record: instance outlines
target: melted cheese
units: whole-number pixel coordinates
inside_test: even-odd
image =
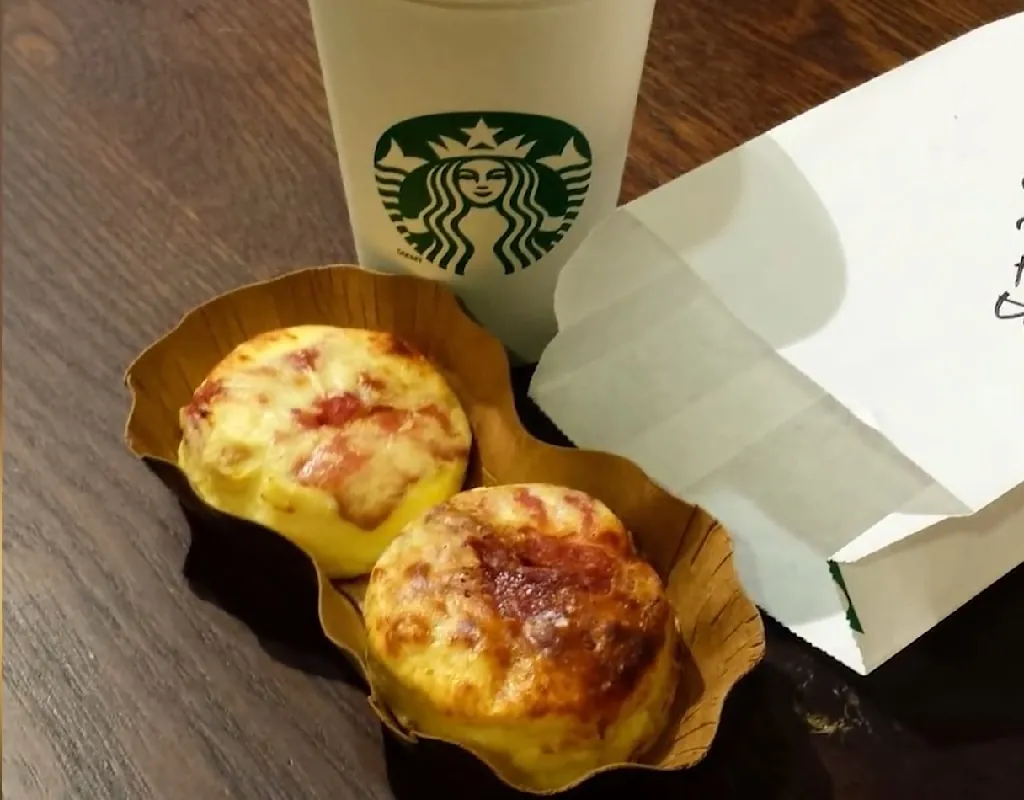
[[[239,346],[213,370],[180,414],[183,433],[178,461],[198,494],[213,507],[261,523],[283,534],[312,556],[331,578],[351,577],[368,572],[382,551],[406,523],[459,490],[464,479],[471,437],[468,421],[453,392],[431,364],[388,333],[317,326],[303,326],[266,333]]]
[[[522,785],[538,791],[560,788],[605,765],[634,760],[654,744],[666,724],[678,677],[676,622],[657,573],[636,554],[628,533],[605,505],[582,493],[547,485],[515,485],[462,492],[407,527],[382,555],[370,576],[364,604],[371,675],[382,699],[411,730],[461,744],[496,764]]]

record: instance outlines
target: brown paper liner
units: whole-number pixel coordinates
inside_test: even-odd
[[[365,632],[354,592],[332,585],[296,546],[268,529],[214,510],[197,497],[175,462],[180,435],[178,412],[210,370],[238,344],[267,330],[303,324],[321,324],[391,331],[417,347],[444,373],[466,410],[475,437],[468,486],[543,481],[584,491],[604,501],[632,532],[642,553],[662,575],[678,618],[683,646],[683,670],[672,719],[661,741],[640,764],[616,765],[602,769],[640,768],[671,770],[693,765],[707,753],[716,732],[726,694],[764,655],[764,631],[758,611],[742,590],[734,569],[730,539],[725,530],[702,510],[668,495],[631,462],[612,455],[553,446],[537,440],[524,429],[515,410],[507,359],[501,344],[466,316],[451,293],[438,283],[412,277],[384,275],[354,267],[334,266],[303,270],[221,295],[187,314],[176,328],[141,354],[126,372],[126,383],[134,397],[125,435],[129,446],[177,496],[191,525],[193,547],[217,551],[223,583],[233,583],[227,610],[239,612],[258,633],[295,640],[324,635],[349,656],[362,675]],[[370,686],[370,702],[384,723],[406,741],[415,741],[377,701]],[[503,774],[500,765],[487,762],[496,775],[514,788],[542,794],[519,776]]]

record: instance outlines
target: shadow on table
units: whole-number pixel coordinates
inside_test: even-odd
[[[207,509],[195,510],[183,506],[190,530],[191,540],[184,567],[184,574],[194,594],[240,620],[253,632],[262,648],[275,660],[307,673],[364,687],[363,679],[346,658],[324,635],[318,616],[319,601],[316,574],[309,559],[285,539],[258,526],[234,521],[218,514],[218,524],[211,526]]]
[[[253,632],[261,645],[274,659],[305,672],[365,687],[364,682],[342,654],[325,638],[319,623],[315,573],[308,558],[286,540],[262,528],[220,517],[212,525],[208,508],[183,506],[191,531],[191,542],[183,571],[194,593],[245,623]],[[735,798],[832,800],[831,780],[815,754],[805,722],[796,710],[794,682],[779,668],[765,663],[739,684],[726,703],[722,724],[709,756],[694,768],[673,774],[626,771],[603,775],[565,795],[566,800],[592,800],[622,796],[626,791],[724,799]],[[446,786],[448,800],[525,797],[505,788],[481,762],[452,746],[426,742],[410,748],[385,735],[389,777],[397,800],[419,798],[427,781]]]
[[[832,800],[834,795],[828,774],[815,755],[808,730],[794,709],[794,685],[782,672],[769,665],[762,665],[738,685],[726,704],[722,725],[708,757],[690,770],[667,774],[631,771],[604,774],[561,796],[567,800],[598,800],[628,797],[712,798],[721,800],[757,798],[761,800]],[[453,747],[429,741],[411,747],[385,734],[385,748],[389,781],[396,800],[417,800],[424,795],[424,786],[443,786],[447,800],[520,800],[531,796],[508,789],[477,759]]]
[[[861,696],[914,733],[935,744],[953,744],[986,741],[1024,733],[1024,685],[1021,662],[1024,656],[1024,569],[1019,567],[869,676],[858,682]]]

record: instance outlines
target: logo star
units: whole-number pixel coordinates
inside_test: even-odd
[[[495,137],[503,128],[490,128],[481,117],[474,127],[470,128],[460,129],[468,136],[467,147],[472,148],[479,145],[483,145],[493,148],[497,147]]]
[[[406,155],[396,141],[392,139],[387,154],[377,162],[378,166],[393,169],[407,174],[428,162],[418,157]]]

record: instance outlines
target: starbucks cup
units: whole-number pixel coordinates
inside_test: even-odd
[[[534,361],[556,331],[552,297],[560,268],[590,229],[614,210],[618,196],[655,0],[310,0],[311,14],[358,259],[365,267],[445,281],[479,322],[500,338],[518,361]]]

